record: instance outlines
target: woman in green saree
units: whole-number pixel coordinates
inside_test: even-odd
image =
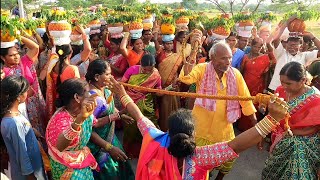
[[[136,65],[129,68],[125,73],[121,81],[129,84],[141,86],[151,88],[161,89],[161,77],[158,71],[155,67],[155,58],[151,55],[147,54],[142,57],[140,64],[142,65]],[[153,123],[158,124],[157,121],[158,117],[157,117],[155,108],[154,97],[152,93],[144,92],[133,89],[128,89],[127,91],[128,95],[132,98],[139,108],[144,115],[150,119]],[[142,141],[142,137],[139,131],[135,121],[135,123],[124,127],[124,133],[123,142],[124,148],[130,158],[138,158],[141,146]]]
[[[268,180],[270,179],[289,180],[314,180],[320,178],[320,110],[320,91],[316,88],[305,85],[306,79],[306,70],[304,66],[297,62],[290,62],[285,65],[280,72],[280,79],[282,86],[278,87],[276,91],[280,97],[286,100],[289,107],[290,118],[288,123],[291,129],[289,132],[283,119],[272,134],[272,144],[270,150],[270,155],[262,172],[262,179]]]
[[[107,180],[118,179],[127,180],[134,179],[134,174],[130,164],[127,160],[127,157],[123,151],[124,151],[120,142],[115,134],[115,121],[121,119],[125,120],[125,122],[129,123],[133,122],[133,119],[118,111],[115,106],[112,93],[106,87],[106,80],[110,79],[111,75],[111,68],[109,64],[105,61],[101,60],[96,60],[90,63],[85,77],[90,87],[90,93],[99,95],[96,97],[97,106],[92,114],[97,118],[107,117],[109,123],[99,128],[94,128],[88,146],[96,159],[101,172],[94,172],[94,178],[97,179],[109,179]]]

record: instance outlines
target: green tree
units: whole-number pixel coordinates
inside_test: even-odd
[[[16,0],[1,0],[1,8],[4,9],[8,9],[10,10],[17,6],[18,1]],[[23,0],[23,3],[27,3],[28,4],[32,2],[34,2],[34,0]]]
[[[181,5],[183,7],[186,9],[195,10],[196,9],[198,5],[196,0],[182,0]]]

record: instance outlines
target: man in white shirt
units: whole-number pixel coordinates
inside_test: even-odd
[[[274,53],[277,61],[272,79],[268,88],[272,90],[276,90],[277,87],[281,85],[279,73],[283,66],[288,63],[294,61],[298,62],[307,66],[307,65],[312,64],[310,63],[318,58],[316,57],[320,57],[320,40],[310,32],[306,32],[302,35],[309,37],[314,43],[317,48],[317,50],[304,52],[300,52],[300,51],[302,44],[302,38],[297,36],[292,36],[287,39],[287,43],[284,47],[280,41],[280,37],[279,36],[274,39],[274,44],[275,48]],[[283,34],[282,33],[287,26],[288,23],[284,23],[280,28],[279,34]]]
[[[294,61],[298,62],[307,66],[308,65],[313,61],[317,59],[320,55],[318,50],[308,51],[304,52],[300,52],[299,50],[302,44],[301,42],[301,38],[293,37],[289,37],[287,43],[286,48],[280,43],[276,49],[274,51],[275,56],[277,60],[277,62],[275,68],[274,73],[269,86],[269,89],[274,90],[279,86],[281,85],[280,81],[280,77],[279,73],[283,66],[288,63]],[[319,41],[315,36],[314,36],[317,41]]]

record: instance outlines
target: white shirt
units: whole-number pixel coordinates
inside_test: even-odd
[[[317,59],[318,50],[304,52],[300,52],[300,51],[294,56],[293,56],[285,50],[282,44],[280,43],[276,49],[274,51],[275,56],[277,60],[277,62],[275,68],[274,73],[269,86],[269,89],[276,90],[277,87],[281,85],[280,79],[280,75],[279,74],[281,70],[284,66],[286,64],[293,61],[298,62],[304,65],[307,65],[311,63],[312,61]]]

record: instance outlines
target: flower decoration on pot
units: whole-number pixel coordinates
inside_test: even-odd
[[[46,31],[46,20],[42,19],[37,19],[36,21],[37,27],[36,26],[36,31],[42,38],[43,36]]]
[[[176,26],[179,27],[184,27],[188,26],[189,22],[190,21],[189,16],[192,16],[192,13],[193,12],[182,9],[177,9],[173,14],[173,16],[175,20]]]
[[[234,22],[232,19],[228,19],[220,17],[217,18],[209,19],[205,22],[205,27],[208,31],[208,35],[214,37],[212,38],[218,39],[220,40],[225,39],[229,36],[231,32],[231,28],[233,27],[234,23]]]
[[[175,27],[173,18],[168,17],[164,17],[163,19],[162,17],[160,29],[162,35],[167,35],[174,34],[175,32]]]
[[[205,30],[204,29],[204,27],[202,23],[205,22],[205,21],[207,18],[208,17],[199,13],[193,13],[195,14],[190,17],[189,25],[188,25],[190,30],[197,29]]]
[[[25,33],[26,33],[30,36],[32,36],[33,33],[32,32],[37,29],[38,24],[37,21],[33,20],[34,19],[30,19],[26,20],[24,19],[23,18],[22,23],[24,23],[25,31],[24,29]]]
[[[21,22],[18,18],[14,18],[12,19],[7,16],[1,16],[0,32],[1,34],[1,48],[6,48],[13,47],[17,41],[17,39],[20,39],[20,30],[24,30],[25,28]]]
[[[143,26],[142,20],[139,14],[135,13],[132,13],[129,17],[130,22],[129,27],[129,31],[131,35],[132,40],[133,39],[137,39],[141,37],[142,36]]]
[[[108,23],[107,27],[108,31],[111,35],[112,38],[121,38],[122,36],[123,29],[124,23],[126,20],[126,18],[121,15],[116,15],[112,16],[109,16],[107,20],[107,25]]]
[[[60,45],[69,44],[70,42],[70,37],[72,30],[71,24],[67,21],[71,16],[71,12],[67,12],[62,9],[64,8],[55,8],[50,11],[49,12],[47,18],[50,22],[48,26],[48,29],[50,34],[53,38],[55,46],[56,45]]]
[[[246,12],[242,12],[238,14],[237,14],[232,17],[233,19],[236,23],[236,27],[237,29],[235,30],[239,31],[237,30],[247,31],[251,31],[253,28],[255,24],[254,25],[254,21],[256,17],[255,15],[249,13],[251,12],[247,11]]]
[[[172,11],[172,10],[168,8],[164,8],[166,9],[163,9],[160,11],[162,18],[169,17],[169,18],[173,18]]]
[[[260,21],[261,25],[259,26],[271,26],[271,24],[272,22],[277,20],[277,16],[275,15],[270,11],[267,12],[263,13],[262,12],[259,16]]]
[[[297,17],[296,18],[288,24],[288,30],[291,32],[298,32],[302,33],[305,32],[306,28],[305,20],[306,21],[314,19],[317,20],[320,18],[320,14],[319,12],[310,10],[311,11],[296,11],[290,12],[286,14],[285,13],[284,19],[286,19],[286,20],[293,16]]]
[[[2,9],[1,10],[1,16],[8,16],[6,17],[10,16],[10,10]]]
[[[143,29],[146,30],[151,30],[153,27],[154,18],[152,14],[147,14],[142,21],[143,25]]]

